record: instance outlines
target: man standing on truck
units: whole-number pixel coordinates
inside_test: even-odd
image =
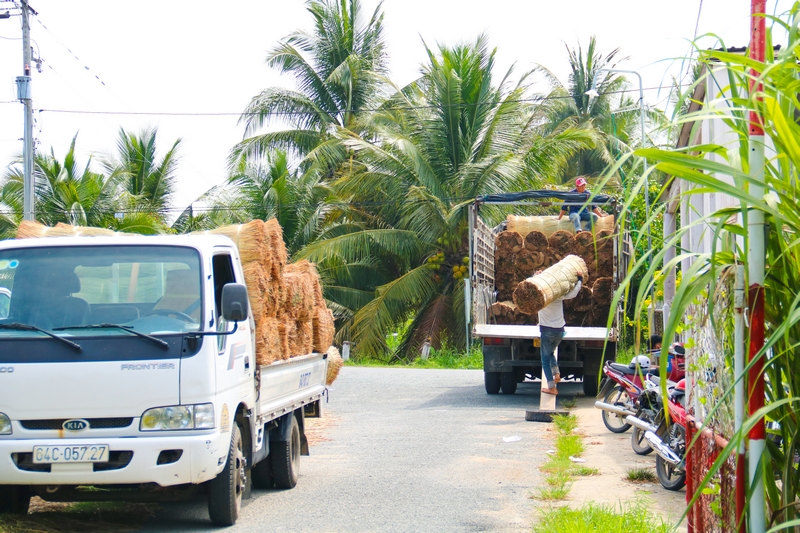
[[[560,213],[555,219],[561,220],[564,214],[569,213],[568,218],[574,225],[575,233],[582,231],[581,223],[585,221],[591,224],[590,229],[599,217],[609,216],[596,205],[590,212],[587,205],[572,205],[566,206],[562,205]],[[587,182],[583,176],[576,178],[576,188],[570,191],[572,193],[578,193],[585,197],[584,202],[588,202],[591,192],[586,188]],[[578,202],[569,202],[573,204]]]
[[[538,312],[540,335],[540,352],[543,371],[547,380],[547,387],[542,387],[541,392],[549,394],[558,395],[556,384],[560,382],[560,372],[555,354],[556,349],[560,343],[565,333],[565,321],[563,311],[563,300],[575,298],[581,289],[583,280],[582,276],[578,274],[576,286],[562,298],[553,301]],[[537,276],[541,271],[540,270],[536,272]]]

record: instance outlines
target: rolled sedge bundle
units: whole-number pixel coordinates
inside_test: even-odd
[[[614,290],[612,277],[599,277],[594,283],[592,287],[592,307],[610,307],[613,297]]]
[[[504,301],[494,303],[490,308],[490,317],[494,323],[500,324],[519,325],[536,325],[538,322],[538,315],[528,315],[519,310],[513,301]]]
[[[503,231],[498,234],[495,239],[495,245],[498,254],[506,256],[520,252],[523,247],[523,238],[520,233],[512,231]]]
[[[268,312],[267,306],[272,303],[273,299],[269,297],[271,292],[271,285],[267,274],[261,264],[257,262],[252,262],[242,265],[253,317],[257,319],[262,317],[275,316]]]
[[[301,260],[295,263],[292,263],[286,266],[286,271],[291,272],[299,272],[304,274],[309,280],[312,286],[314,299],[314,306],[318,307],[325,306],[325,303],[323,295],[321,281],[315,264],[305,260]]]
[[[282,276],[283,271],[287,264],[288,256],[284,241],[282,228],[276,219],[272,218],[264,223],[264,229],[267,236],[271,252],[271,273],[273,278],[280,281]]]
[[[292,354],[290,347],[291,343],[290,339],[295,338],[296,320],[290,317],[283,316],[277,319],[281,350],[281,355],[283,359],[289,359]]]
[[[333,342],[335,334],[335,323],[332,311],[326,307],[316,307],[314,310],[314,316],[312,320],[313,326],[313,347],[314,351],[322,353],[328,350]]]
[[[328,363],[327,368],[326,384],[329,386],[334,382],[344,364],[343,360],[338,349],[334,346],[330,346],[327,351],[327,359]]]
[[[539,231],[534,230],[527,233],[524,238],[524,245],[526,249],[533,251],[541,251],[541,249],[549,246],[548,237],[543,233]]]
[[[542,233],[548,237],[557,231],[562,230],[575,234],[574,225],[565,215],[561,220],[557,220],[555,216],[524,216],[508,215],[506,230],[517,232],[523,235],[527,235],[530,231],[537,231]],[[595,223],[592,232],[596,233],[602,230],[608,230],[613,232],[614,226],[614,216],[610,215],[605,217],[600,217]]]
[[[34,221],[23,220],[19,224],[16,235],[16,239],[37,238],[45,237],[45,232],[49,227]]]
[[[282,306],[284,314],[298,320],[311,320],[314,307],[315,296],[314,295],[315,289],[311,278],[304,272],[296,272],[291,269],[292,265],[288,265],[283,277],[284,297]]]
[[[313,352],[313,325],[311,320],[298,320],[293,330],[289,332],[289,340],[290,356],[303,355],[308,354]]]
[[[268,235],[265,228],[265,223],[261,220],[256,219],[245,224],[224,226],[205,232],[194,232],[191,234],[206,234],[223,235],[231,239],[235,244],[239,252],[240,259],[243,264],[254,262],[261,264],[265,268],[270,268],[271,261],[270,252],[271,246]]]
[[[131,236],[136,234],[117,232],[110,229],[104,228],[84,226],[75,226],[60,222],[52,227],[47,226],[34,221],[22,221],[18,228],[16,238],[20,239],[29,238],[58,237],[72,237],[81,236],[85,237],[98,236]]]
[[[585,285],[583,285],[574,299],[564,300],[564,307],[565,313],[567,310],[579,312],[585,312],[591,310],[593,303],[593,294],[592,289]]]
[[[549,246],[555,253],[563,258],[573,253],[575,246],[575,239],[573,234],[567,231],[560,230],[553,233],[548,239]]]
[[[284,358],[282,346],[282,340],[279,331],[279,322],[276,318],[264,317],[256,321],[256,330],[255,334],[256,342],[256,360],[259,365],[267,365]]]
[[[534,314],[555,300],[564,296],[577,284],[577,276],[588,277],[585,263],[579,256],[570,255],[546,270],[521,282],[514,291],[513,296],[514,302],[521,311],[527,314]]]

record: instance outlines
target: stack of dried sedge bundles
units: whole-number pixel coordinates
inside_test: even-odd
[[[294,263],[287,263],[287,254],[283,239],[282,229],[274,218],[267,221],[255,220],[246,224],[220,227],[206,233],[228,236],[237,245],[242,263],[256,327],[256,357],[259,364],[270,364],[279,360],[315,352],[326,353],[332,344],[335,332],[333,314],[327,307],[323,298],[320,279],[315,266],[305,260]]]
[[[283,240],[282,229],[274,218],[266,222],[257,219],[246,224],[226,226],[198,234],[225,235],[236,244],[243,268],[255,325],[256,359],[259,364],[267,364],[314,352],[326,353],[333,343],[335,331],[333,313],[327,308],[323,298],[319,275],[314,265],[306,260],[287,265],[287,252]],[[118,236],[129,235],[101,228],[71,226],[63,223],[50,227],[35,222],[23,221],[19,226],[17,238],[35,238],[59,236]]]
[[[521,325],[536,324],[538,320],[536,313],[525,313],[513,300],[513,294],[519,284],[535,274],[537,270],[547,269],[571,254],[583,259],[587,274],[584,278],[583,287],[576,298],[564,301],[564,312],[567,325],[582,326],[596,325],[605,327],[613,290],[613,238],[614,220],[612,216],[600,218],[594,226],[595,234],[585,230],[575,235],[573,225],[564,217],[560,222],[551,216],[520,217],[508,215],[506,230],[497,235],[495,241],[495,284],[497,291],[497,303],[493,304],[490,313],[492,323]],[[594,286],[600,279],[599,292],[595,295]]]

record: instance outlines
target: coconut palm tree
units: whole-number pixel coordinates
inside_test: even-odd
[[[60,222],[73,225],[103,227],[120,231],[150,234],[163,230],[164,226],[159,216],[155,216],[150,210],[141,210],[136,206],[124,201],[123,180],[124,174],[120,172],[104,174],[93,171],[91,158],[83,163],[78,160],[76,152],[77,133],[73,138],[63,160],[59,160],[52,149],[49,154],[36,154],[34,159],[35,209],[37,221],[49,225],[54,225]],[[20,157],[18,163],[11,167],[4,176],[0,188],[0,231],[6,237],[12,237],[21,218],[24,192],[22,164]]]
[[[543,138],[537,131],[539,120],[534,107],[524,102],[527,75],[514,85],[509,81],[510,71],[495,85],[495,51],[489,49],[486,36],[479,37],[474,43],[440,48],[436,53],[426,47],[429,61],[420,80],[400,90],[365,120],[372,139],[344,129],[339,132],[345,146],[356,155],[352,167],[341,173],[334,189],[351,204],[351,210],[326,229],[325,238],[314,241],[298,254],[319,263],[323,272],[330,268],[335,282],[326,288],[329,297],[353,314],[347,335],[358,344],[359,353],[378,354],[386,352],[385,334],[400,325],[409,324],[399,349],[408,354],[428,338],[435,347],[446,341],[461,346],[465,344],[463,278],[460,268],[467,253],[466,205],[479,194],[530,189],[577,151],[591,146],[591,137],[582,132],[568,129]]]
[[[51,148],[50,154],[36,154],[34,159],[35,207],[37,220],[48,225],[53,225],[59,222],[76,225],[101,225],[103,218],[113,213],[116,200],[116,186],[113,179],[90,170],[91,159],[83,163],[79,163],[75,152],[77,134],[72,140],[63,161],[58,160]],[[23,192],[23,173],[20,163],[10,168],[3,179],[2,195],[4,202],[13,209],[21,211]]]
[[[597,50],[596,36],[592,36],[585,54],[580,44],[577,49],[566,46],[570,67],[568,83],[564,85],[554,74],[541,65],[536,70],[550,84],[550,92],[543,101],[546,118],[545,131],[554,132],[566,128],[580,127],[591,131],[597,141],[593,148],[581,151],[572,158],[564,171],[555,181],[562,184],[577,175],[597,176],[621,154],[630,151],[631,145],[640,143],[639,112],[637,103],[622,92],[629,84],[625,78],[612,72],[599,72],[603,69],[613,69],[626,59],[618,57],[620,52],[618,48],[605,55]],[[599,97],[590,97],[587,93],[596,77]]]
[[[266,89],[252,99],[239,120],[245,125],[245,139],[233,149],[230,160],[232,169],[236,167],[238,159],[244,156],[264,155],[277,148],[304,157],[333,138],[332,134],[340,127],[360,131],[359,114],[380,102],[383,84],[382,77],[387,71],[387,59],[384,46],[383,17],[380,3],[364,24],[362,3],[358,0],[313,0],[308,3],[308,10],[315,22],[312,32],[296,31],[284,38],[268,55],[267,64],[281,73],[293,76],[296,82],[296,90],[274,87]],[[257,132],[277,119],[289,127],[285,130],[264,133]]]
[[[159,157],[157,146],[157,127],[144,129],[137,134],[129,133],[120,127],[117,143],[117,153],[109,158],[105,158],[102,162],[103,167],[107,174],[115,183],[119,183],[127,206],[126,212],[150,213],[163,222],[170,206],[170,199],[174,190],[178,160],[178,149],[182,140],[177,139],[163,156]]]
[[[195,201],[207,207],[197,210],[187,208],[172,227],[180,232],[207,229],[221,225],[242,223],[255,219],[267,220],[274,217],[281,225],[287,249],[290,255],[319,236],[328,214],[336,209],[327,201],[332,199],[333,191],[322,182],[313,167],[307,167],[305,172],[290,169],[287,153],[278,149],[264,157],[243,157],[225,185],[214,188]]]

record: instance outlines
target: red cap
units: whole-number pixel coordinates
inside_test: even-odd
[[[575,182],[576,186],[580,186],[588,184],[587,183],[587,181],[582,177],[578,177]]]

